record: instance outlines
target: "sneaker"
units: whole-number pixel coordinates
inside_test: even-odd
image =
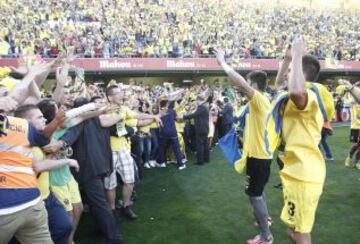
[[[272,244],[273,242],[273,237],[270,237],[270,238],[266,240],[261,238],[261,235],[258,235],[253,238],[254,239],[247,240],[246,244]]]
[[[333,157],[329,158],[325,157],[325,160],[328,161],[334,161],[334,158]]]
[[[129,206],[125,207],[124,207],[120,210],[122,210],[122,214],[128,219],[130,220],[134,220],[138,218],[138,216],[133,212]]]
[[[186,168],[186,165],[185,164],[179,167],[178,166],[178,170],[182,170]]]
[[[147,161],[144,165],[144,168],[150,169],[151,167],[149,163]]]
[[[345,161],[345,166],[348,167],[352,167],[352,161],[350,157],[347,157]]]
[[[164,168],[166,167],[166,163],[160,163],[162,164],[157,164],[157,167]]]
[[[156,167],[156,163],[157,164],[155,160],[152,160],[148,161],[148,164],[152,167]]]
[[[184,164],[188,162],[187,158],[183,158],[182,161],[183,165]]]
[[[119,198],[118,202],[117,202],[115,207],[117,208],[115,209],[122,209],[124,205],[122,200],[120,199]],[[129,206],[132,206],[134,203],[134,201],[132,200],[129,201]]]
[[[268,225],[270,227],[271,227],[273,223],[273,219],[269,216],[267,219]],[[260,225],[258,223],[255,219],[254,224],[254,226],[257,227]]]

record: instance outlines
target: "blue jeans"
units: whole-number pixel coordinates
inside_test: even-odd
[[[131,152],[134,159],[139,169],[141,169],[140,168],[142,164],[141,152],[140,143],[140,137],[137,135],[133,135],[131,138]]]
[[[150,160],[154,160],[156,161],[158,156],[159,140],[159,129],[157,128],[155,129],[150,129],[151,137],[151,149]]]
[[[144,164],[150,160],[151,150],[151,137],[140,137],[140,149]]]
[[[161,164],[166,162],[165,151],[167,144],[170,143],[173,151],[175,155],[177,162],[177,167],[179,167],[183,165],[182,160],[182,155],[177,135],[176,137],[165,137],[160,135],[159,142],[159,154],[158,163],[160,163]]]
[[[57,198],[51,193],[44,201],[46,209],[48,213],[48,222],[50,234],[52,239],[55,244],[66,244],[68,238],[71,233],[73,227],[71,218],[70,217],[63,206]]]

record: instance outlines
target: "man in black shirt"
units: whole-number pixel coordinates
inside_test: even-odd
[[[191,119],[195,118],[195,130],[196,144],[197,160],[197,164],[201,165],[205,162],[209,162],[209,147],[208,143],[209,123],[209,108],[207,103],[206,102],[204,97],[200,96],[198,96],[197,100],[198,106],[195,112],[193,113],[182,116],[180,116],[180,120],[182,117],[184,120]]]
[[[112,157],[112,153],[110,145],[110,131],[106,126],[109,122],[102,121],[109,118],[96,117],[85,121],[78,125],[69,129],[59,141],[52,142],[50,146],[48,146],[48,150],[55,152],[68,146],[72,146],[74,153],[74,158],[78,160],[80,170],[76,177],[79,183],[82,187],[86,195],[90,210],[106,239],[106,243],[122,243],[122,237],[116,225],[116,220],[106,199],[104,187],[104,177],[110,174],[113,170]],[[118,115],[110,119],[118,121],[122,120],[122,116]]]

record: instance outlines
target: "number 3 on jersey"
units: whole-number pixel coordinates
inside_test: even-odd
[[[295,214],[295,204],[293,202],[289,201],[288,202],[288,213],[292,218]]]

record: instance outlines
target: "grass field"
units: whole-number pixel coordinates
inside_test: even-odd
[[[192,165],[195,158],[191,158],[187,169],[179,172],[173,167],[151,169],[145,171],[144,178],[136,187],[139,196],[138,200],[133,208],[139,216],[138,220],[132,222],[122,219],[118,225],[124,237],[125,243],[134,244],[154,243],[158,244],[167,243],[189,244],[198,243],[224,243],[228,244],[244,242],[258,233],[256,228],[252,224],[253,219],[249,203],[244,191],[244,176],[238,174],[227,164],[220,151],[216,149],[212,154],[212,159],[210,164],[203,166]],[[340,244],[360,244],[360,170],[345,168],[343,162],[349,147],[348,137],[349,127],[341,127],[335,129],[335,135],[328,139],[335,156],[335,162],[327,164],[327,175],[324,191],[318,208],[315,225],[313,231],[313,243]],[[279,181],[277,164],[273,163],[271,178],[266,189],[266,194],[269,211],[275,222],[272,228],[276,243],[289,243],[285,233],[285,227],[281,222],[279,218],[282,205],[282,192],[274,187]],[[75,241],[77,243],[103,243],[101,236],[96,230],[96,225],[89,214],[84,214]]]

